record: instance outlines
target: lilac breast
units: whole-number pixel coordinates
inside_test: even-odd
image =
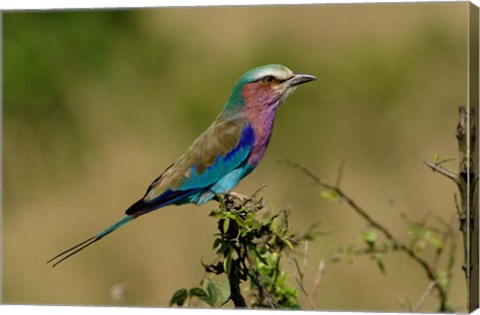
[[[272,133],[274,123],[275,113],[275,109],[273,106],[267,110],[255,111],[249,112],[247,115],[248,119],[253,127],[254,131],[254,137],[255,139],[251,154],[250,155],[248,161],[250,165],[255,166],[260,162],[264,155],[270,140]]]
[[[249,164],[254,167],[260,162],[264,155],[271,137],[276,111],[281,102],[281,90],[273,90],[270,85],[267,85],[260,82],[245,84],[242,92],[242,96],[245,102],[245,106],[244,113],[245,117],[252,126],[254,130],[254,142],[252,150],[248,160]]]

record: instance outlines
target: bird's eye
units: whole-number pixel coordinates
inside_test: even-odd
[[[269,76],[265,76],[262,80],[263,82],[271,84],[272,83],[276,80],[274,76],[268,75]]]

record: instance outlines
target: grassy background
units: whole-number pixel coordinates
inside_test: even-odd
[[[44,262],[61,250],[105,228],[122,215],[124,210],[142,196],[149,183],[167,166],[210,124],[224,103],[235,80],[248,69],[264,64],[281,63],[296,71],[317,75],[318,81],[301,87],[279,110],[272,142],[262,164],[235,189],[249,194],[264,183],[269,186],[262,192],[272,209],[291,208],[291,224],[300,232],[317,220],[323,228],[335,232],[310,244],[309,272],[305,283],[311,284],[319,259],[324,259],[339,246],[350,243],[366,225],[349,209],[322,199],[318,192],[300,172],[276,163],[283,158],[303,163],[322,178],[333,181],[341,159],[347,161],[342,188],[396,234],[409,241],[399,210],[418,220],[429,211],[448,219],[454,210],[453,193],[456,187],[421,164],[434,155],[456,156],[455,131],[458,106],[467,102],[467,3],[425,3],[421,4],[388,4],[183,8],[111,11],[5,13],[4,17],[3,196],[3,268],[4,303],[32,304],[129,305],[166,306],[175,289],[197,285],[204,273],[200,262],[214,259],[211,246],[217,223],[207,215],[214,204],[163,208],[128,225],[54,270]],[[373,262],[366,258],[350,263],[327,264],[316,301],[319,310],[402,310],[398,301],[407,298],[414,304],[429,284],[422,271],[402,253],[386,256],[386,275],[381,274]],[[455,270],[451,300],[458,311],[465,311],[466,293],[461,267]],[[111,295],[113,288],[126,287],[123,299],[115,300]],[[422,310],[434,311],[435,299],[430,296]],[[462,257],[459,245],[458,267]]]

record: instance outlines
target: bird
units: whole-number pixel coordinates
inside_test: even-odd
[[[276,113],[280,105],[298,86],[317,79],[312,75],[292,72],[289,68],[279,64],[270,64],[254,68],[243,74],[233,86],[231,93],[223,108],[211,125],[198,137],[178,159],[164,170],[149,186],[143,197],[128,208],[122,218],[101,232],[66,250],[46,262],[54,267],[128,223],[141,216],[160,208],[171,205],[193,204],[200,205],[228,193],[245,177],[251,173],[263,158],[271,137]]]

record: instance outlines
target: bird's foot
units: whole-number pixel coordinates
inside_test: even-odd
[[[248,201],[252,199],[250,197],[239,193],[234,192],[230,192],[224,196],[226,200],[231,200],[236,199],[240,201]]]
[[[215,195],[212,199],[216,201],[223,207],[227,210],[239,210],[243,208],[247,209],[247,212],[256,212],[264,207],[264,203],[263,198],[258,198],[257,193],[260,189],[253,194],[249,196],[234,192],[230,192],[226,194],[221,194]]]

